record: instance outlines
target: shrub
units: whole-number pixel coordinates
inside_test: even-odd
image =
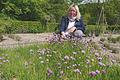
[[[107,29],[108,30],[114,33],[119,33],[120,31],[120,25],[109,25]]]
[[[97,37],[98,36],[106,31],[106,27],[108,26],[104,25],[87,25],[85,33],[88,35],[91,35],[91,37],[94,33]]]
[[[0,29],[0,41],[4,40],[3,39],[3,36],[4,30],[1,26]]]
[[[40,22],[36,21],[7,21],[2,20],[0,23],[0,27],[3,26],[5,30],[5,33],[10,33],[8,34],[13,33],[35,33],[50,32],[54,32],[56,28],[56,32],[58,29],[58,23],[48,23],[48,25],[45,25],[47,26],[41,24]],[[3,21],[3,23],[1,22]]]
[[[59,31],[59,23],[49,23],[48,25],[48,29],[46,31],[48,32],[52,32]]]
[[[6,33],[34,33],[43,32],[42,29],[41,24],[39,22],[25,21],[15,21],[13,22],[12,20],[12,23],[8,25],[5,25],[5,26]]]
[[[11,20],[11,18],[6,15],[2,13],[0,13],[0,19],[5,20]]]

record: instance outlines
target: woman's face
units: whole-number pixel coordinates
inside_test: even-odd
[[[73,6],[69,11],[69,17],[75,17],[77,14],[77,12],[75,8]]]

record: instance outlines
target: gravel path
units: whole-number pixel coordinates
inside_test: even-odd
[[[49,39],[54,35],[51,33],[41,33],[37,34],[13,34],[11,35],[17,36],[21,39],[19,41],[11,38],[6,35],[4,35],[4,39],[1,43],[0,41],[0,47],[2,48],[6,48],[13,47],[21,45],[25,45],[34,44],[32,43],[38,44],[39,42],[39,44],[49,41]],[[96,42],[100,41],[100,38],[102,37],[95,37],[94,36],[93,41]],[[89,40],[90,39],[92,38],[90,37],[84,37]],[[104,35],[104,37],[107,37],[109,35]],[[117,36],[119,36],[118,34]]]
[[[36,43],[37,44],[43,42],[41,43],[45,42],[50,41],[48,40],[52,37],[52,33],[42,33],[38,34],[12,34],[12,35],[20,37],[20,40],[18,41],[14,39],[10,38],[9,37],[4,35],[4,37],[3,35],[4,39],[1,43],[0,41],[0,47],[2,48],[6,48],[13,47],[21,45],[27,45]]]

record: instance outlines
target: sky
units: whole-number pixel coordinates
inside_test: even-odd
[[[97,0],[84,0],[80,3],[82,4],[93,3],[97,3],[99,1]],[[100,0],[101,4],[102,3],[107,0]]]

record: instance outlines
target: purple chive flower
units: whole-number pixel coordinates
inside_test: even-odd
[[[53,73],[51,69],[48,68],[47,70],[47,74],[49,77],[52,76]]]
[[[98,74],[100,74],[100,71],[98,70],[94,71]]]
[[[61,42],[62,40],[63,39],[59,37],[61,36],[55,33],[53,33],[53,35],[49,40],[50,43],[55,42]]]
[[[69,56],[65,56],[64,58],[65,60],[69,60],[70,59]]]
[[[100,61],[103,59],[101,57],[97,57],[97,60]]]
[[[93,71],[92,71],[88,74],[93,77],[97,75],[97,73]]]
[[[0,56],[0,60],[3,60],[5,58],[1,57]]]
[[[105,66],[105,64],[101,62],[99,62],[97,63],[101,66]]]
[[[74,72],[76,73],[80,73],[81,75],[81,71],[79,69],[75,69]]]
[[[112,50],[109,50],[110,53],[112,53]]]
[[[114,57],[113,54],[108,54],[109,59],[110,58],[113,58]]]
[[[111,60],[111,61],[113,64],[116,63],[116,60]]]
[[[102,70],[101,72],[102,74],[106,74],[106,70]]]
[[[99,57],[99,53],[95,53],[95,56],[98,57]]]

